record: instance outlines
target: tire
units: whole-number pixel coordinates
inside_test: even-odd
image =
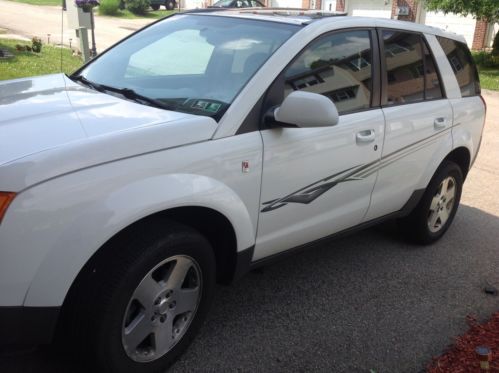
[[[425,191],[420,201],[413,211],[406,217],[399,220],[399,226],[405,238],[412,242],[425,245],[433,243],[443,236],[451,224],[457,211],[461,197],[463,181],[463,175],[460,167],[452,161],[444,161],[436,171]]]
[[[176,2],[173,0],[168,0],[165,2],[165,6],[167,10],[174,10],[175,6],[176,6]]]
[[[70,333],[80,346],[78,353],[79,357],[85,356],[81,363],[89,364],[90,371],[130,373],[143,373],[164,372],[189,345],[205,318],[210,306],[214,288],[216,267],[213,250],[208,241],[196,231],[188,227],[167,222],[149,224],[122,237],[111,245],[107,259],[98,263],[88,272],[96,274],[94,278],[86,283],[85,296],[80,297],[77,307],[72,307],[78,314],[71,318],[76,330]]]
[[[155,11],[156,11],[160,9],[160,5],[158,4],[151,4],[151,8]]]

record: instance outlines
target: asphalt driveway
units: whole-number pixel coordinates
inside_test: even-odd
[[[499,310],[499,298],[484,294],[483,287],[488,284],[499,287],[499,107],[499,92],[484,95],[488,104],[487,121],[481,152],[465,184],[461,207],[452,226],[445,237],[434,246],[422,247],[408,245],[394,233],[392,224],[388,224],[339,240],[328,242],[259,271],[251,273],[231,287],[220,287],[210,315],[200,334],[183,357],[172,368],[173,372],[368,372],[421,372],[433,356],[439,355],[455,336],[466,331],[465,316],[472,313],[482,319]],[[40,349],[27,354],[0,358],[0,372],[73,372],[77,369],[64,357],[48,349]]]

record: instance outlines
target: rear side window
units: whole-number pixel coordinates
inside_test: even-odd
[[[308,46],[285,71],[285,82],[284,97],[296,90],[302,90],[321,94],[330,98],[335,104],[340,114],[369,109],[371,102],[372,80],[372,52],[370,34],[369,30],[356,30],[354,31],[338,32],[321,37]]]
[[[478,73],[470,52],[466,44],[450,39],[443,37],[436,37],[446,55],[454,72],[463,97],[467,97],[481,94],[480,93],[480,87]]]
[[[387,104],[392,105],[418,102],[426,100],[443,98],[439,76],[432,55],[420,34],[403,32],[391,30],[382,30],[387,80]]]

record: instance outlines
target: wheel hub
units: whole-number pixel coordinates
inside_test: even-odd
[[[451,176],[447,176],[440,184],[431,202],[428,214],[428,218],[427,222],[429,230],[434,233],[437,232],[444,227],[449,218],[454,206],[454,199],[456,191],[456,180]]]
[[[133,293],[125,312],[122,331],[122,342],[126,353],[133,360],[139,362],[147,362],[155,360],[169,352],[185,334],[196,313],[201,298],[202,282],[201,271],[195,260],[186,256],[173,256],[160,263],[146,274]]]

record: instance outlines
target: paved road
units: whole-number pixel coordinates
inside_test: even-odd
[[[60,44],[61,40],[61,7],[47,6],[36,6],[4,0],[0,0],[0,27],[8,30],[13,33],[28,37],[38,36],[45,42],[47,42],[47,34],[51,34],[50,41],[52,43]],[[96,16],[95,19],[95,27],[97,51],[100,52],[128,35],[132,32],[154,21],[150,19],[126,19]],[[75,32],[67,27],[67,19],[66,12],[64,12],[63,20],[64,24],[63,33],[63,44],[69,45],[69,38],[72,38],[72,46],[78,47],[78,42],[75,36]]]
[[[439,355],[455,336],[466,331],[465,316],[472,313],[483,319],[499,309],[499,297],[486,296],[481,289],[487,284],[499,285],[499,171],[497,163],[499,156],[499,93],[487,94],[488,116],[481,152],[465,185],[462,203],[453,225],[441,241],[430,247],[411,246],[395,235],[390,224],[339,240],[326,243],[257,272],[250,273],[233,287],[219,287],[211,314],[199,335],[187,352],[172,368],[172,372],[356,372],[421,372],[433,356]],[[74,368],[65,358],[49,350],[39,350],[26,355],[0,359],[0,372],[74,372]]]

